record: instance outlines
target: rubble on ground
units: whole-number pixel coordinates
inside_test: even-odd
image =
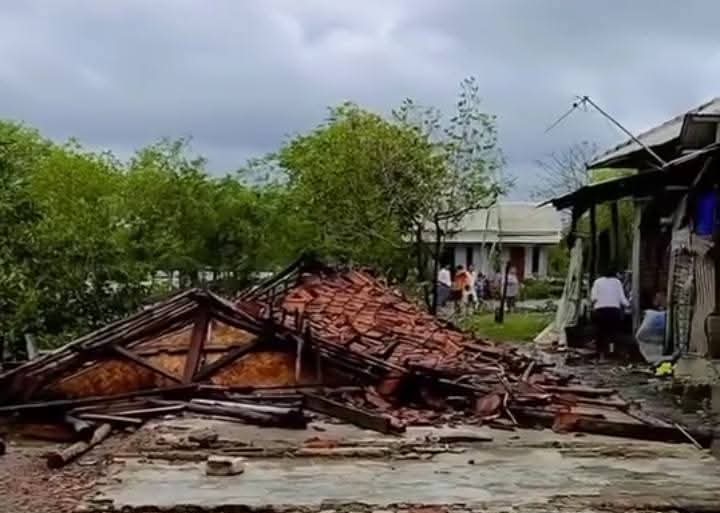
[[[478,339],[434,317],[369,272],[334,268],[303,260],[232,303],[208,291],[193,289],[176,295],[0,375],[0,416],[5,418],[3,430],[69,444],[47,455],[47,464],[55,468],[71,462],[113,434],[135,430],[150,419],[173,415],[197,415],[266,427],[304,429],[312,418],[331,418],[390,435],[402,432],[409,425],[475,424],[504,429],[543,426],[562,432],[578,431],[648,439],[684,442],[691,438],[706,446],[710,439],[703,434],[683,432],[674,425],[649,417],[621,398],[613,390],[587,387],[510,348]],[[301,447],[296,454],[326,456],[374,451],[379,455],[415,453],[364,447]],[[199,434],[182,442],[194,450],[214,449],[219,440]]]

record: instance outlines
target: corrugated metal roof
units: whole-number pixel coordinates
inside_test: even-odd
[[[593,204],[598,204],[623,198],[653,195],[669,186],[688,186],[702,169],[696,165],[694,172],[685,166],[710,155],[717,154],[720,150],[720,142],[707,147],[677,158],[667,163],[663,168],[636,174],[606,180],[581,187],[571,193],[551,199],[542,205],[552,204],[556,208],[560,210],[572,207],[576,208],[579,215]]]
[[[647,146],[653,148],[670,142],[680,136],[681,131],[685,115],[698,113],[703,114],[720,114],[720,97],[717,97],[691,110],[677,116],[637,136],[640,141]],[[623,159],[638,151],[644,151],[639,144],[630,139],[614,147],[598,156],[588,164],[588,168],[598,168],[621,165]]]
[[[486,242],[490,243],[498,241],[532,244],[537,243],[553,244],[561,240],[562,223],[560,214],[551,206],[541,206],[528,202],[503,202],[488,209],[478,210],[467,215],[460,224],[459,229],[455,235],[449,238],[449,242]]]

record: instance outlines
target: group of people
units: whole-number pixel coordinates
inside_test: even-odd
[[[469,309],[477,309],[483,301],[491,297],[491,287],[490,279],[484,274],[475,270],[471,264],[466,268],[462,265],[458,265],[453,275],[448,266],[442,266],[438,274],[437,283],[437,295],[438,305],[442,307],[451,302],[455,305],[456,310]],[[511,268],[507,276],[506,303],[508,310],[514,309],[520,288],[520,283],[515,269]],[[500,290],[505,287],[504,278],[500,282]]]

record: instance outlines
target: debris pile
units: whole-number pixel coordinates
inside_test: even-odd
[[[511,429],[515,426],[545,426],[560,431],[580,431],[630,437],[685,442],[689,439],[672,424],[644,415],[619,397],[615,390],[585,387],[566,376],[555,374],[548,367],[508,346],[501,346],[475,338],[452,325],[429,314],[381,279],[361,270],[332,268],[316,262],[303,262],[292,267],[255,289],[240,296],[236,304],[241,310],[258,319],[290,330],[310,341],[322,340],[372,361],[386,362],[389,371],[383,378],[364,382],[364,391],[342,394],[346,404],[392,417],[400,424],[433,424],[460,421]]]
[[[150,418],[186,414],[209,416],[237,422],[294,429],[305,428],[310,414],[318,414],[384,433],[399,433],[409,424],[468,422],[510,429],[543,425],[561,431],[582,431],[652,439],[685,441],[687,436],[671,425],[643,416],[609,390],[582,387],[515,350],[477,339],[423,311],[399,292],[365,271],[333,269],[317,263],[301,261],[232,303],[208,291],[193,289],[176,295],[0,375],[0,417],[4,417],[3,429],[72,444],[47,456],[49,467],[64,465],[118,431],[136,429]]]

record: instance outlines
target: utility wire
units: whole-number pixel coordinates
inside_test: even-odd
[[[655,160],[663,167],[667,164],[659,155],[640,140],[611,115],[604,110],[598,105],[588,96],[578,96],[575,102],[573,102],[572,107],[545,130],[546,133],[555,128],[580,106],[587,108],[588,104],[618,128],[643,149]]]

